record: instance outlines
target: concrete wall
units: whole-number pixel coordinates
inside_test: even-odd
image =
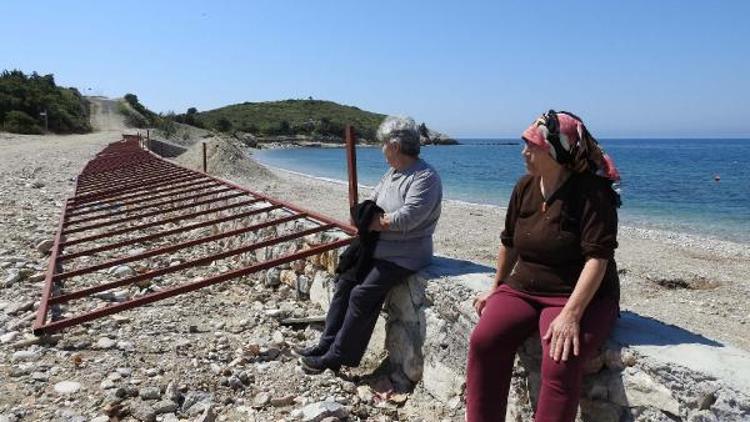
[[[666,324],[628,312],[623,312],[610,339],[597,356],[587,363],[579,415],[581,421],[750,421],[750,354],[746,352]],[[396,389],[408,390],[416,385],[459,415],[463,413],[465,369],[469,336],[478,319],[471,303],[476,294],[489,288],[494,272],[492,268],[465,261],[436,256],[432,265],[410,278],[390,292],[365,357],[370,362],[380,363]],[[268,270],[262,275],[268,285],[286,283],[296,288],[301,299],[308,297],[326,311],[333,291],[334,271],[340,249]],[[534,336],[519,348],[509,398],[507,421],[531,421],[540,383],[540,339]],[[280,245],[255,251],[254,260],[263,261],[340,237],[341,233],[331,231],[309,236],[293,245]],[[268,229],[278,235],[307,228],[313,223],[298,221]],[[260,233],[261,238],[274,233]]]
[[[173,158],[178,156],[187,151],[187,148],[179,145],[173,144],[163,140],[151,139],[149,143],[149,149],[158,155],[167,158]]]
[[[750,355],[746,352],[630,312],[623,312],[610,339],[595,358],[588,362],[578,419],[584,421],[732,421],[750,420]],[[420,382],[422,387],[437,399],[461,413],[463,405],[465,368],[469,336],[478,319],[471,305],[476,293],[488,289],[494,269],[470,262],[438,257],[432,265],[393,290],[390,294],[367,354],[379,356],[386,350],[391,380],[398,389]],[[510,393],[507,420],[531,421],[540,381],[540,339],[534,336],[519,349]],[[313,278],[309,297],[326,309],[332,290],[332,274],[318,270]],[[330,256],[329,266],[334,264],[335,256]]]

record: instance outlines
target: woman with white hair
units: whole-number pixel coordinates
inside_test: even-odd
[[[440,177],[430,165],[420,158],[420,139],[417,125],[412,118],[388,117],[380,126],[377,132],[378,139],[383,142],[382,151],[390,167],[373,191],[369,199],[378,210],[369,222],[368,232],[380,232],[372,253],[371,267],[363,278],[342,275],[337,279],[336,287],[326,319],[325,329],[317,345],[294,351],[300,356],[300,363],[307,372],[318,373],[327,369],[338,370],[342,365],[357,366],[364,354],[386,295],[390,289],[429,263],[433,252],[432,236],[441,212],[442,188]]]

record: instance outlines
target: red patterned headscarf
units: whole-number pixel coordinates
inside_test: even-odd
[[[619,183],[620,175],[613,161],[586,128],[581,119],[569,112],[551,110],[541,116],[523,132],[522,137],[525,141],[544,149],[559,163],[578,173],[589,171],[614,183]]]

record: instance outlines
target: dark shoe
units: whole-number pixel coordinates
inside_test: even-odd
[[[319,344],[307,347],[298,346],[291,349],[292,354],[298,357],[321,356],[325,354],[328,350],[328,347],[325,347]]]
[[[326,369],[330,369],[335,372],[339,370],[341,366],[341,364],[326,361],[322,356],[308,356],[299,358],[299,362],[305,372],[311,374],[318,374],[324,372]]]

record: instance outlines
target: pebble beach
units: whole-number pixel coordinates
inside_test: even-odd
[[[0,233],[0,389],[0,421],[41,420],[106,420],[120,412],[125,420],[298,420],[322,401],[336,403],[354,420],[422,420],[428,415],[452,421],[450,409],[437,409],[417,390],[407,402],[378,401],[376,388],[360,384],[356,370],[343,377],[332,376],[310,377],[300,373],[289,350],[292,345],[307,343],[318,337],[319,327],[292,330],[278,322],[284,316],[302,317],[321,313],[312,304],[296,301],[293,292],[283,287],[234,281],[132,311],[66,331],[63,336],[45,340],[30,334],[47,264],[49,241],[53,239],[64,200],[73,193],[75,178],[87,161],[107,144],[118,140],[124,129],[117,120],[100,122],[99,131],[89,135],[49,136],[0,134],[0,215],[4,228]],[[750,307],[746,299],[750,291],[750,246],[677,233],[622,226],[616,255],[622,283],[622,309],[672,324],[727,345],[749,350]],[[257,164],[243,151],[222,152],[222,142],[216,139],[214,156],[209,161],[209,172],[255,190],[341,220],[347,220],[347,187],[342,183],[327,181]],[[503,208],[445,200],[441,219],[434,237],[436,253],[493,266],[504,215]],[[196,146],[176,161],[193,169],[200,166]],[[367,196],[368,188],[360,189],[360,198]]]

